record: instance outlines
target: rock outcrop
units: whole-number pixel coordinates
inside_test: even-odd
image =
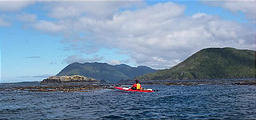
[[[98,82],[97,80],[93,78],[89,78],[84,76],[77,75],[73,75],[71,76],[50,76],[49,78],[45,79],[41,82],[41,84],[54,83],[65,83],[80,82]]]

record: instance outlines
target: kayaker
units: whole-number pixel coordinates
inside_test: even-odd
[[[138,80],[134,80],[137,82],[134,84],[133,85],[131,88],[131,89],[136,90],[141,90],[142,89],[141,85]]]

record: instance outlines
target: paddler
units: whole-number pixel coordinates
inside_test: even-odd
[[[133,85],[131,88],[131,89],[136,90],[141,90],[142,89],[141,85],[138,80],[134,80],[137,82],[134,84]]]

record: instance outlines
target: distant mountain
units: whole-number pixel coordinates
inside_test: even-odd
[[[249,78],[255,78],[256,74],[256,70],[255,65],[256,61],[255,58],[256,58],[255,54],[256,52],[251,50],[240,50],[232,48],[207,48],[209,49],[205,49],[201,50],[185,60],[179,64],[169,69],[161,70],[154,73],[148,74],[138,77],[139,79],[148,80],[186,80],[195,79],[193,80],[200,79],[216,79]]]
[[[150,68],[145,66],[132,67],[124,64],[116,65],[112,65],[105,63],[96,63],[98,62],[92,63],[84,63],[84,64],[75,62],[69,65],[62,70],[57,74],[57,76],[61,76],[68,75],[68,76],[73,75],[81,75],[94,78],[98,80],[103,80],[109,82],[116,82],[120,80],[124,80],[131,79],[135,78],[136,76],[140,76],[144,74],[151,73],[155,72],[156,70]]]

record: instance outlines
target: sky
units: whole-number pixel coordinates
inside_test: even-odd
[[[157,69],[163,69],[170,68],[189,57],[189,56],[202,49],[212,47],[231,47],[239,49],[243,49],[256,50],[256,0],[189,0],[157,0],[153,1],[135,0],[130,1],[124,0],[97,0],[91,1],[87,0],[71,1],[67,0],[63,1],[51,0],[46,1],[40,0],[0,0],[0,57],[1,77],[0,82],[4,83],[9,82],[36,81],[40,81],[48,76],[55,75],[67,65],[74,62],[102,62],[114,65],[121,64],[127,64],[131,66],[148,66]]]

